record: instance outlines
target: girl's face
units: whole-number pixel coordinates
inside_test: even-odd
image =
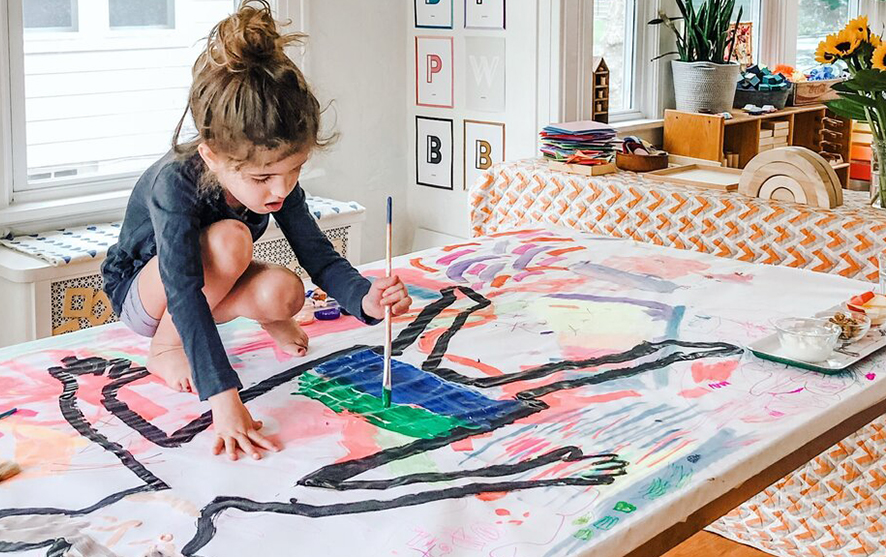
[[[205,143],[199,145],[198,149],[201,156],[227,193],[237,202],[255,213],[264,214],[275,212],[281,208],[285,199],[295,189],[302,168],[309,156],[309,150],[303,150],[287,156],[282,149],[278,150],[257,149],[253,160],[237,166],[227,157],[213,151]]]

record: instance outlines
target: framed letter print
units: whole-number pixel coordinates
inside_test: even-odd
[[[505,29],[505,6],[506,0],[464,0],[465,4],[465,27],[476,29]]]
[[[415,40],[416,62],[416,104],[420,106],[428,106],[446,108],[453,108],[454,87],[453,52],[453,37],[429,37],[417,36]]]
[[[505,56],[506,44],[504,38],[496,37],[465,37],[466,66],[465,84],[466,104],[468,109],[489,112],[505,112],[505,100],[506,75],[505,70]]]
[[[453,120],[416,116],[416,165],[417,183],[421,185],[445,189],[453,189]]]
[[[415,28],[452,28],[453,0],[414,0]]]
[[[464,120],[464,189],[468,189],[479,179],[483,172],[498,162],[502,162],[505,158],[505,124],[501,123],[470,120]]]

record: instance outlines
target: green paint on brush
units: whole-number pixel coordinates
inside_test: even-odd
[[[391,404],[391,389],[390,389],[386,387],[384,388],[383,389],[383,404],[385,408],[390,408]]]
[[[344,382],[324,378],[312,373],[306,373],[300,376],[299,389],[294,394],[302,395],[318,401],[337,413],[347,411],[359,415],[376,426],[415,438],[432,439],[445,435],[457,427],[471,427],[458,419],[433,413],[421,407],[397,404],[386,408],[382,399],[359,391]]]

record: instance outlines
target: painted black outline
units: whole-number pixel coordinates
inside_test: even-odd
[[[246,512],[266,512],[316,518],[389,510],[491,492],[509,492],[540,487],[609,485],[626,472],[627,463],[614,454],[585,454],[579,447],[565,446],[514,464],[489,466],[473,470],[412,474],[389,479],[364,481],[351,479],[391,462],[443,447],[473,436],[486,433],[550,408],[540,397],[552,392],[631,377],[681,361],[740,355],[743,349],[727,343],[686,342],[675,340],[642,343],[623,353],[583,360],[555,362],[498,377],[469,377],[440,365],[451,340],[464,326],[472,314],[489,306],[491,301],[470,289],[460,286],[441,289],[441,298],[428,305],[398,336],[393,345],[393,354],[400,355],[424,333],[431,322],[457,301],[456,291],[475,302],[473,306],[460,311],[446,331],[441,335],[421,368],[447,381],[482,389],[520,381],[540,379],[559,371],[588,368],[646,358],[666,349],[678,349],[657,359],[644,361],[636,365],[591,373],[587,376],[564,380],[518,392],[515,398],[523,403],[519,409],[481,428],[458,427],[438,439],[421,439],[358,459],[323,467],[297,481],[300,486],[339,490],[384,490],[412,484],[429,484],[475,478],[502,478],[558,462],[590,461],[594,471],[577,476],[533,481],[488,481],[405,495],[388,500],[373,499],[325,505],[311,505],[292,500],[288,502],[260,502],[238,497],[218,496],[202,509],[195,534],[182,550],[183,555],[193,557],[215,537],[215,521],[221,513],[231,510]],[[109,495],[94,505],[78,510],[47,508],[0,509],[0,517],[55,514],[82,516],[108,506],[131,494],[169,489],[168,485],[145,468],[131,453],[90,426],[77,405],[78,376],[87,374],[100,375],[106,372],[112,381],[103,388],[102,403],[106,409],[146,439],[162,447],[173,448],[188,442],[211,425],[211,413],[207,412],[169,435],[134,412],[117,395],[120,388],[148,375],[144,367],[134,367],[125,359],[107,361],[100,358],[65,358],[62,367],[49,368],[49,374],[64,385],[58,401],[64,418],[81,435],[110,452],[142,481],[142,485]],[[289,369],[241,391],[241,398],[247,402],[287,383],[320,364],[369,347],[358,345]],[[0,553],[49,547],[47,556],[61,556],[70,546],[65,539],[49,539],[42,542],[27,544],[0,543]],[[371,347],[380,354],[382,346]],[[681,352],[680,347],[698,351]]]

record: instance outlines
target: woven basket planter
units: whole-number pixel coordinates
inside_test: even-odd
[[[677,110],[692,112],[720,113],[732,109],[740,69],[738,63],[716,64],[709,62],[688,62],[672,61],[673,77]]]

